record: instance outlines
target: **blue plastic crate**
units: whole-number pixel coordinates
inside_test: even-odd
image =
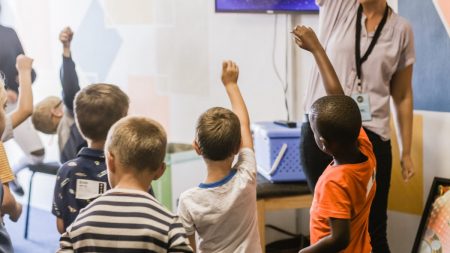
[[[283,126],[277,125],[272,122],[260,122],[252,124],[252,127],[258,172],[272,182],[286,182],[305,181],[305,177],[299,161],[299,146],[300,128],[288,128]]]

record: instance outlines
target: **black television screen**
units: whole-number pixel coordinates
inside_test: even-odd
[[[314,0],[216,0],[215,4],[216,12],[265,12],[269,13],[278,12],[311,12],[318,11],[319,9]]]

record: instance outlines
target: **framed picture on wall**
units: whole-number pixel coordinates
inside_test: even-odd
[[[439,178],[435,177],[433,182],[426,204],[415,240],[412,252],[415,253],[450,253],[450,179]]]

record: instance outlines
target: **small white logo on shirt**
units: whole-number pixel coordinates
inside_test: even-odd
[[[374,168],[374,171],[367,185],[366,198],[367,198],[369,194],[371,191],[371,190],[375,183],[376,179],[376,168]]]

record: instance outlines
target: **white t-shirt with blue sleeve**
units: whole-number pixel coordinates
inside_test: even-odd
[[[184,227],[188,235],[192,235],[197,231],[197,252],[218,252],[228,253],[232,252],[253,253],[257,253],[262,252],[259,238],[258,227],[256,197],[256,163],[254,151],[248,148],[240,149],[237,162],[230,171],[229,175],[217,182],[209,184],[202,184],[181,194],[179,202],[178,214]]]

